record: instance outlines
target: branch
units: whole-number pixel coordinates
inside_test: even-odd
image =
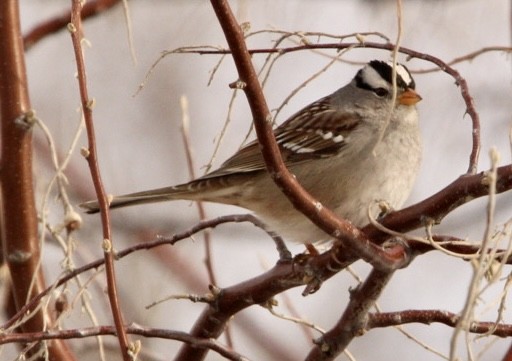
[[[12,295],[17,311],[28,301],[45,288],[44,276],[40,267],[40,245],[38,241],[38,221],[34,197],[32,163],[32,138],[33,112],[30,105],[24,58],[24,50],[21,40],[18,2],[14,0],[2,0],[0,4],[0,104],[1,134],[1,167],[2,213],[4,220],[3,240],[4,259],[8,265],[13,286]],[[47,324],[55,322],[41,309],[19,327],[23,330],[29,332],[44,330]],[[46,356],[52,360],[72,360],[73,357],[66,345],[60,340],[48,345]]]
[[[102,245],[105,262],[108,296],[122,354],[125,361],[132,360],[128,353],[129,343],[128,338],[124,329],[124,324],[118,298],[114,266],[113,247],[109,214],[109,206],[99,170],[92,110],[94,103],[89,97],[88,93],[84,58],[81,45],[82,39],[82,24],[81,20],[82,0],[72,0],[71,22],[68,28],[70,30],[75,56],[75,60],[77,65],[78,81],[82,110],[87,131],[88,144],[89,146],[85,152],[96,194],[99,203],[103,237]]]
[[[184,332],[144,327],[136,324],[125,326],[126,332],[133,335],[138,335],[150,338],[156,338],[174,340],[190,344],[194,347],[212,350],[229,360],[238,361],[249,361],[248,359],[214,340],[208,339],[201,339],[191,336]],[[0,344],[5,344],[15,342],[23,342],[25,343],[48,340],[79,339],[105,335],[112,335],[117,336],[116,328],[112,326],[99,326],[79,329],[65,330],[56,330],[40,332],[4,334],[0,335]],[[138,350],[132,349],[133,359],[137,359],[136,354]]]
[[[446,63],[451,66],[463,62],[467,62],[471,61],[480,56],[487,53],[494,52],[499,52],[507,54],[512,53],[512,48],[504,46],[491,46],[487,47],[484,47],[480,49],[461,56],[455,58]],[[411,71],[412,73],[419,74],[424,74],[439,71],[439,67],[434,67],[434,68],[418,70]]]
[[[379,313],[370,313],[368,321],[365,328],[367,330],[378,328],[408,324],[413,323],[422,323],[428,325],[435,323],[441,323],[451,327],[455,327],[461,316],[451,312],[438,310],[408,310],[406,311]],[[486,334],[490,332],[490,334],[501,337],[512,337],[512,325],[508,324],[498,324],[494,322],[472,322],[468,331],[472,333],[481,334]]]
[[[25,50],[27,51],[39,41],[48,36],[67,28],[71,17],[71,11],[68,12],[42,23],[31,29],[23,38]],[[88,1],[84,4],[82,12],[82,19],[84,19],[98,15],[115,6],[121,0],[96,0],[94,1]]]
[[[357,288],[351,295],[350,301],[345,310],[341,318],[335,326],[315,341],[316,346],[314,347],[306,358],[306,361],[333,360],[342,352],[355,337],[361,335],[364,331],[365,325],[369,310],[373,306],[394,273],[389,271],[384,271],[373,269],[364,283]]]
[[[435,224],[439,224],[445,216],[460,206],[480,197],[488,195],[489,190],[486,171],[478,174],[461,176],[443,189],[426,199],[420,202],[395,212],[389,214],[379,221],[384,227],[400,232],[407,232],[421,227],[429,220],[433,220]],[[496,193],[502,193],[512,189],[512,165],[505,165],[497,169]],[[390,237],[372,225],[368,225],[363,228],[363,232],[373,241],[381,244]]]

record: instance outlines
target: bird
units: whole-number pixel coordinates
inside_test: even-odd
[[[393,209],[399,209],[408,198],[419,170],[422,156],[422,144],[416,105],[422,98],[415,90],[415,81],[405,65],[381,60],[372,60],[365,64],[348,84],[298,111],[273,130],[285,165],[302,186],[320,203],[357,227],[362,227],[369,222],[369,214],[376,218],[380,211],[371,205],[378,201],[383,201]],[[141,204],[175,200],[184,200],[214,202],[242,207],[252,211],[266,226],[269,230],[292,242],[309,244],[329,241],[332,237],[319,228],[295,208],[273,181],[268,173],[256,139],[240,149],[217,169],[199,178],[183,184],[112,197],[109,208],[116,208]],[[98,201],[89,201],[79,205],[89,213],[99,212]]]

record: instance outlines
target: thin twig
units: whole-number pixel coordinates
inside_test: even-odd
[[[325,334],[325,330],[311,322],[299,317],[285,315],[277,312],[274,307],[277,306],[277,301],[273,300],[269,300],[269,301],[263,304],[262,306],[267,309],[270,313],[276,317],[284,320],[289,321],[305,326],[308,330],[313,329],[321,334]]]
[[[182,113],[181,133],[184,146],[189,174],[190,180],[196,179],[194,162],[191,149],[189,129],[190,129],[190,120],[188,108],[188,101],[185,96],[181,96],[180,102]],[[205,248],[205,263],[210,284],[217,285],[215,274],[213,267],[212,261],[211,238],[210,232],[207,230],[203,233],[203,237]],[[196,203],[200,221],[203,221],[207,218],[205,209],[202,202],[198,201]]]
[[[452,66],[462,62],[470,61],[484,54],[492,52],[498,52],[507,54],[508,53],[512,53],[512,47],[500,46],[491,46],[487,47],[484,47],[480,49],[461,56],[457,57],[446,63],[450,66]],[[424,74],[439,71],[441,68],[435,67],[427,69],[423,69],[411,70],[411,73],[420,74]]]
[[[488,269],[492,264],[493,258],[489,256],[488,252],[491,246],[492,231],[494,226],[494,215],[496,192],[497,170],[498,157],[496,149],[494,149],[490,151],[491,163],[491,168],[487,174],[486,181],[489,187],[489,198],[487,208],[487,217],[485,230],[479,258],[474,262],[473,275],[469,285],[464,306],[461,312],[461,316],[458,320],[451,338],[450,347],[450,361],[454,361],[458,358],[456,354],[457,349],[458,337],[461,332],[466,332],[466,338],[467,356],[469,360],[473,360],[472,353],[470,347],[470,343],[468,339],[470,326],[474,320],[474,311],[477,303],[476,301],[481,295],[479,289],[482,282]]]
[[[130,49],[131,58],[134,65],[137,65],[137,57],[133,36],[133,27],[131,19],[130,11],[129,7],[128,0],[122,0],[123,7],[126,24],[128,41],[128,45]]]
[[[428,325],[435,323],[441,323],[454,328],[462,316],[451,312],[439,310],[407,310],[405,311],[378,313],[370,313],[366,326],[366,330],[370,330],[376,328],[380,328],[392,326],[403,325],[413,323],[422,323]],[[489,330],[494,329],[493,335],[501,337],[510,337],[512,334],[512,325],[508,324],[497,324],[494,322],[483,322],[473,321],[469,326],[469,331],[473,333],[480,334],[487,333]]]
[[[73,0],[72,5],[71,18],[71,22],[68,28],[71,35],[77,68],[79,89],[82,108],[87,131],[88,147],[86,156],[100,208],[100,214],[102,226],[103,239],[102,246],[104,254],[108,296],[120,346],[124,361],[130,361],[128,337],[124,329],[124,323],[118,296],[115,273],[113,251],[113,244],[110,224],[109,209],[109,205],[102,181],[98,163],[94,125],[92,114],[92,109],[94,105],[94,101],[90,98],[88,94],[85,65],[82,48],[83,35],[81,18],[82,4],[81,0]]]
[[[188,99],[183,95],[180,99],[180,103],[182,111],[182,119],[181,130],[190,178],[191,180],[196,179],[194,161],[190,141],[190,135],[189,131],[190,127],[190,118],[188,108]],[[202,233],[205,249],[205,264],[210,284],[216,286],[217,282],[213,265],[211,232],[207,229]],[[197,200],[196,203],[200,221],[203,221],[207,219],[207,215],[202,202]],[[228,326],[225,333],[227,343],[230,348],[233,348],[233,341],[230,329]]]

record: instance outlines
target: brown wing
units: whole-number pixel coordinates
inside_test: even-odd
[[[357,115],[344,112],[331,106],[328,96],[308,106],[292,116],[274,131],[277,142],[280,148],[283,159],[288,166],[307,161],[337,154],[346,143],[346,135],[358,125],[360,119]],[[253,141],[241,149],[233,156],[224,162],[220,168],[202,177],[201,179],[211,178],[236,173],[244,173],[258,171],[265,169],[265,165],[257,141]]]

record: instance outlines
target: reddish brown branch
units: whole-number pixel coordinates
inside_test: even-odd
[[[369,314],[368,322],[366,326],[366,330],[370,330],[374,328],[378,328],[408,324],[413,323],[421,323],[429,325],[433,323],[441,323],[451,327],[456,326],[460,316],[452,312],[437,310],[408,310],[406,311],[379,313],[373,313]],[[468,332],[479,334],[489,333],[496,336],[503,337],[512,337],[512,325],[508,324],[497,324],[494,322],[479,322],[473,321]]]
[[[365,329],[370,330],[374,328],[402,325],[412,323],[422,323],[426,324],[441,323],[453,327],[459,316],[450,312],[438,310],[408,310],[405,311],[373,314],[369,314]],[[127,333],[146,337],[173,340],[191,344],[195,347],[210,349],[231,360],[246,360],[241,355],[211,339],[203,339],[191,336],[187,333],[165,329],[148,328],[140,325],[133,324],[126,326]],[[100,326],[78,329],[46,331],[45,332],[13,333],[0,335],[0,344],[6,344],[16,342],[30,342],[48,340],[71,339],[80,339],[103,335],[116,335],[116,329],[112,326]],[[490,322],[473,322],[469,331],[476,334],[488,333],[492,330],[492,334],[501,337],[512,337],[512,325],[502,324],[497,324]]]
[[[122,354],[125,361],[131,360],[128,351],[128,338],[124,328],[124,324],[118,297],[115,273],[113,251],[113,243],[110,224],[109,211],[109,206],[99,170],[95,136],[94,125],[92,114],[93,103],[88,94],[85,66],[81,45],[82,37],[82,27],[81,16],[82,4],[81,0],[73,0],[72,5],[70,30],[75,56],[75,60],[77,65],[78,81],[81,103],[87,132],[88,144],[88,150],[87,159],[90,171],[100,208],[100,213],[102,226],[103,240],[102,246],[104,254],[106,274],[108,296],[114,321],[116,328]]]
[[[18,2],[14,0],[2,0],[0,4],[0,106],[2,159],[1,164],[2,209],[3,217],[3,241],[4,258],[8,265],[12,282],[12,293],[16,309],[20,309],[27,301],[46,288],[43,274],[39,265],[40,259],[40,250],[37,214],[34,197],[32,163],[32,136],[31,129],[33,121],[29,99],[23,48],[21,37]],[[54,322],[44,310],[40,310],[19,327],[25,332],[43,331],[47,325]],[[48,358],[52,360],[70,360],[74,359],[66,345],[61,341],[56,341],[48,345]]]
[[[44,38],[66,28],[70,21],[71,15],[71,10],[61,15],[46,21],[38,25],[29,31],[23,38],[25,50],[29,50],[31,47]],[[120,0],[97,0],[95,1],[88,1],[84,4],[82,12],[82,19],[84,19],[95,16],[102,13],[111,8],[120,2]]]
[[[503,358],[502,361],[512,361],[512,343],[509,348]]]
[[[488,183],[485,171],[480,173],[472,175],[464,175],[460,177],[443,189],[430,197],[420,202],[396,212],[392,212],[382,219],[380,223],[387,228],[401,232],[406,232],[423,226],[426,221],[433,220],[437,225],[448,214],[458,207],[478,197],[486,196],[489,192],[487,183]],[[512,165],[508,165],[497,168],[497,172],[496,193],[502,193],[512,189]],[[372,241],[379,243],[383,242],[390,237],[372,225],[368,225],[362,229]]]
[[[255,304],[260,304],[265,302],[276,294],[280,293],[287,289],[303,284],[304,280],[311,276],[310,269],[304,263],[304,266],[289,262],[287,263],[279,263],[266,273],[236,285],[220,290],[218,297],[215,301],[214,307],[208,306],[196,321],[194,326],[190,332],[194,337],[209,339],[211,338],[216,339],[222,334],[230,318],[239,311]],[[174,360],[202,360],[206,355],[207,350],[194,348],[189,345],[184,345]]]
[[[393,272],[387,271],[382,271],[374,269],[369,275],[364,283],[357,288],[351,295],[350,301],[338,323],[330,330],[315,341],[316,346],[314,347],[306,358],[307,361],[334,360],[338,355],[344,351],[349,344],[354,338],[363,334],[369,310],[373,306],[393,274]]]
[[[132,324],[126,327],[126,332],[130,334],[143,336],[149,338],[156,338],[180,341],[186,343],[193,345],[193,347],[209,349],[216,352],[220,355],[229,360],[240,361],[248,361],[248,359],[214,340],[196,338],[184,332],[144,327],[139,325]],[[5,344],[15,342],[31,342],[47,340],[80,339],[104,335],[117,335],[116,328],[111,326],[100,326],[94,327],[78,329],[25,333],[20,333],[2,334],[0,337],[0,344]]]

